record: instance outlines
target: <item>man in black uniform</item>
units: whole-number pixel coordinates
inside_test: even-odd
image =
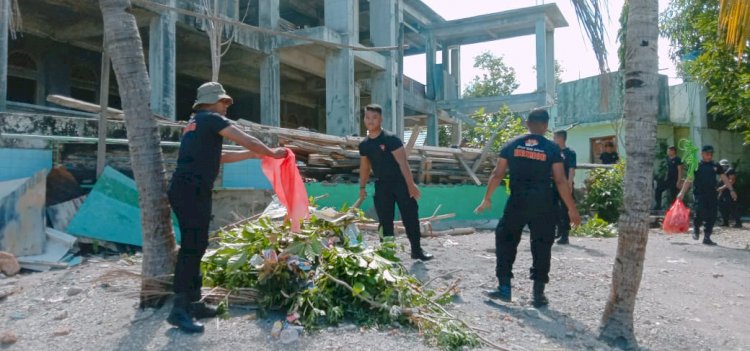
[[[561,150],[561,156],[563,160],[564,172],[572,196],[573,196],[575,171],[577,166],[577,159],[576,154],[573,150],[566,146],[567,135],[567,131],[563,130],[554,133],[553,140]],[[564,245],[569,243],[570,219],[568,215],[568,210],[557,192],[555,192],[555,202],[558,210],[558,214],[556,226],[556,236],[559,237],[558,244]]]
[[[411,247],[411,258],[426,261],[432,259],[433,255],[426,252],[421,248],[421,236],[417,201],[420,197],[421,193],[414,181],[408,162],[406,153],[402,142],[397,136],[382,129],[382,108],[378,105],[372,104],[365,107],[364,122],[369,134],[359,145],[359,152],[361,156],[360,171],[360,201],[367,196],[365,188],[372,170],[376,179],[374,201],[375,207],[384,239],[392,241],[394,234],[394,225],[395,205],[398,204],[402,219]]]
[[[178,253],[173,284],[175,295],[173,308],[167,320],[171,324],[186,332],[202,332],[205,327],[195,319],[216,317],[216,309],[200,302],[202,279],[200,272],[200,263],[208,244],[208,232],[212,208],[211,196],[214,183],[219,171],[220,163],[233,162],[264,156],[282,158],[286,156],[286,150],[282,148],[271,149],[257,139],[246,134],[234,126],[224,117],[228,108],[233,101],[220,84],[215,82],[209,82],[200,86],[197,91],[197,99],[192,107],[196,111],[183,131],[176,169],[171,179],[168,194],[170,204],[177,217],[181,235],[181,245]],[[248,149],[248,151],[222,151],[223,137],[225,137]]]
[[[733,199],[727,185],[722,182],[718,190],[719,192],[719,211],[722,217],[722,226],[727,227],[730,225],[730,218],[735,220],[734,228],[742,228],[740,216],[740,207],[735,199]],[[726,176],[732,186],[736,185],[736,181],[737,175],[735,170],[727,159],[722,159],[719,164],[723,169]]]
[[[661,210],[662,196],[663,192],[667,190],[668,198],[668,207],[675,201],[675,197],[681,186],[680,182],[682,181],[684,169],[681,158],[677,154],[677,149],[673,146],[669,146],[667,150],[667,155],[666,162],[667,170],[665,179],[658,182],[655,192],[655,210]]]
[[[614,150],[614,143],[608,140],[605,144],[605,151],[600,154],[600,159],[603,164],[615,164],[619,161],[619,157],[618,153]]]
[[[717,215],[717,211],[718,197],[716,176],[719,175],[723,183],[727,184],[732,198],[736,200],[736,194],[732,186],[729,182],[722,167],[713,161],[713,154],[714,148],[710,145],[704,145],[701,154],[702,159],[694,175],[694,209],[695,213],[693,238],[698,241],[700,237],[700,225],[705,224],[705,231],[703,244],[710,245],[717,245],[711,240],[711,236]],[[683,200],[684,196],[691,184],[690,180],[687,180],[677,198]]]
[[[517,247],[520,242],[523,228],[528,224],[531,234],[530,240],[533,263],[530,272],[530,278],[534,281],[533,290],[533,306],[538,307],[547,305],[548,301],[544,294],[544,288],[549,279],[551,248],[554,242],[554,221],[549,220],[555,216],[553,179],[560,196],[567,207],[571,223],[577,226],[580,222],[580,217],[571,194],[565,174],[559,147],[543,136],[548,126],[549,114],[544,110],[538,109],[531,112],[526,123],[530,133],[513,139],[502,148],[496,166],[491,175],[484,198],[475,211],[480,212],[491,208],[491,197],[505,175],[506,170],[510,170],[510,182],[511,194],[495,233],[496,254],[497,258],[496,273],[499,283],[498,289],[488,293],[491,298],[496,298],[506,301],[511,301],[511,290],[512,266],[516,257]]]

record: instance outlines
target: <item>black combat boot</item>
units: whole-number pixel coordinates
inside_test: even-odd
[[[559,239],[557,242],[557,244],[561,245],[565,245],[569,244],[569,233],[567,232],[565,232],[561,234]]]
[[[504,277],[499,279],[499,284],[496,290],[489,291],[485,293],[489,298],[494,299],[498,299],[507,302],[512,302],[512,294],[511,279],[508,277]]]
[[[205,330],[203,324],[196,322],[190,314],[190,304],[189,297],[185,294],[179,293],[175,295],[173,307],[167,319],[168,323],[177,327],[184,332],[189,333],[201,333]]]
[[[545,283],[541,281],[534,281],[533,290],[532,301],[532,305],[536,308],[542,307],[548,305],[549,302],[544,293]]]
[[[418,259],[422,261],[427,261],[433,259],[434,257],[433,255],[423,250],[421,246],[421,242],[419,237],[411,237],[410,235],[409,239],[411,248],[411,259]]]
[[[200,301],[202,296],[201,297],[202,276],[199,276],[194,279],[193,285],[190,292],[188,296],[190,302],[189,307],[189,312],[195,319],[214,318],[218,315],[217,307],[209,305],[204,302]]]

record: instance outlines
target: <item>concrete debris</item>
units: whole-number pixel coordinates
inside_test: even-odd
[[[4,346],[11,345],[16,343],[18,339],[18,336],[13,332],[7,331],[0,334],[0,344]]]
[[[79,294],[84,291],[83,290],[83,289],[76,287],[72,287],[68,289],[66,293],[69,296],[74,296]]]
[[[39,255],[19,257],[18,260],[22,268],[37,271],[46,271],[52,268],[65,268],[80,263],[80,257],[74,260],[72,258],[67,260],[65,259],[69,252],[73,247],[77,239],[75,237],[51,228],[46,228],[47,239],[44,246],[44,253]]]
[[[45,238],[45,219],[44,215],[46,183],[46,170],[41,170],[32,177],[0,182],[0,249],[18,256],[37,255],[43,253]]]
[[[17,274],[20,270],[20,266],[16,257],[12,253],[4,252],[0,251],[0,271],[7,276],[13,276]]]
[[[72,331],[70,327],[65,327],[58,329],[53,332],[53,335],[58,337],[60,336],[64,336],[69,335]]]
[[[69,314],[67,311],[63,311],[59,314],[57,315],[52,319],[59,321],[59,320],[63,320],[67,318],[68,318]]]

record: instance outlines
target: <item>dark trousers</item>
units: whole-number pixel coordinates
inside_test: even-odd
[[[379,226],[383,236],[394,237],[394,228],[395,206],[397,204],[400,211],[402,221],[412,248],[411,250],[420,249],[420,236],[421,238],[417,201],[409,195],[408,188],[405,182],[387,182],[379,181],[375,183],[374,203],[379,222]]]
[[[211,189],[204,186],[195,185],[174,178],[169,187],[168,195],[170,203],[177,217],[181,235],[181,245],[178,253],[174,276],[173,287],[175,294],[186,294],[193,301],[200,299],[200,291],[202,283],[200,272],[200,263],[208,245],[208,233],[212,210]]]
[[[667,195],[668,207],[674,203],[678,191],[676,179],[675,181],[667,180],[669,181],[662,181],[658,182],[655,192],[655,210],[662,210],[662,196],[665,191],[667,191]]]
[[[694,210],[695,214],[694,221],[694,229],[696,234],[700,234],[700,226],[704,225],[705,234],[704,239],[710,239],[717,216],[718,204],[717,194],[715,192],[704,195],[695,194]]]
[[[727,190],[722,192],[719,199],[719,211],[721,214],[723,225],[728,226],[730,221],[730,220],[734,220],[736,225],[741,225],[740,212],[740,207],[737,201],[733,200],[729,191]]]
[[[520,242],[523,229],[528,224],[531,234],[530,241],[533,264],[530,270],[530,279],[545,283],[549,282],[549,277],[551,254],[551,248],[554,242],[554,231],[555,221],[549,219],[555,216],[555,210],[552,187],[545,189],[519,190],[513,188],[502,218],[499,222],[495,233],[496,255],[497,259],[496,266],[496,274],[499,280],[513,277],[512,268],[517,252],[517,248]]]
[[[557,214],[555,218],[556,219],[555,228],[558,237],[564,238],[568,238],[569,233],[571,228],[570,225],[570,220],[567,207],[560,197],[559,192],[555,191],[554,194],[555,209]]]

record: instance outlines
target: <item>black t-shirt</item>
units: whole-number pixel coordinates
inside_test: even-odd
[[[507,160],[508,164],[511,190],[516,189],[551,187],[552,183],[552,164],[555,163],[563,162],[560,149],[557,145],[543,136],[534,134],[529,134],[517,137],[508,142],[501,150],[499,156]]]
[[[392,152],[403,147],[402,141],[395,135],[382,129],[380,134],[374,138],[367,137],[359,144],[359,155],[367,157],[370,163],[375,177],[381,182],[390,182],[405,181],[403,176]]]
[[[183,130],[177,163],[173,178],[179,178],[199,186],[212,188],[219,171],[222,150],[223,138],[219,132],[230,125],[229,120],[219,114],[203,110],[199,110],[191,119]]]
[[[569,170],[577,168],[577,157],[575,151],[567,147],[561,151],[561,156],[563,160],[565,176],[567,178],[569,178]]]
[[[666,178],[667,182],[676,182],[678,179],[678,168],[682,163],[680,157],[676,156],[672,158],[667,157],[666,161],[667,167],[667,174]]]
[[[724,173],[723,168],[718,164],[712,161],[708,162],[701,161],[694,175],[694,194],[699,195],[707,195],[710,197],[716,198],[717,184],[716,176]]]
[[[610,152],[612,153],[606,152],[604,152],[600,154],[600,159],[603,164],[616,164],[619,160],[619,156],[617,152]]]

